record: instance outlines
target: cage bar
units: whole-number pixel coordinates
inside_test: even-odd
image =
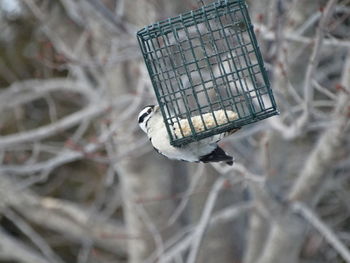
[[[150,25],[137,32],[137,36],[141,49],[165,123],[171,144],[175,146],[179,146],[255,122],[269,117],[278,114],[275,101],[247,9],[247,5],[244,0],[221,0],[192,11]]]

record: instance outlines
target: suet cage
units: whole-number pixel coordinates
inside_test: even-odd
[[[175,146],[180,146],[240,127],[277,114],[277,109],[263,61],[250,19],[245,0],[220,0],[197,9],[150,25],[137,32],[137,36],[141,49],[165,123],[171,144]],[[186,124],[189,131],[184,131]]]

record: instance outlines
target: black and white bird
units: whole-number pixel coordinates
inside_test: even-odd
[[[228,132],[216,135],[194,142],[185,145],[180,147],[176,147],[171,145],[164,121],[158,105],[148,105],[139,113],[138,120],[140,128],[146,133],[154,148],[157,152],[171,159],[173,159],[191,162],[202,162],[206,163],[211,162],[225,162],[229,165],[233,165],[233,157],[226,154],[224,150],[216,144],[223,138],[237,131],[239,128],[234,129]],[[232,119],[236,118],[236,115],[232,115]],[[174,128],[174,134],[178,134]],[[227,116],[226,112],[225,116]]]

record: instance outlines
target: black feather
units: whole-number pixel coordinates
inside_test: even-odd
[[[202,162],[206,163],[211,162],[219,162],[223,161],[227,163],[228,165],[232,165],[233,163],[233,157],[226,154],[224,150],[218,146],[215,150],[208,154],[201,157],[200,158],[199,160]]]
[[[143,122],[144,118],[148,116],[154,108],[156,106],[154,105],[148,105],[143,108],[144,109],[148,107],[150,107],[150,110],[146,112],[142,115],[139,117],[138,122],[139,123]]]
[[[138,123],[142,123],[143,122],[145,117],[149,115],[149,113],[147,112],[145,113],[139,117],[138,122]]]

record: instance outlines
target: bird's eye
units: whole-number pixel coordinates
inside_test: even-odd
[[[150,114],[152,111],[151,107],[150,109],[146,112]]]

